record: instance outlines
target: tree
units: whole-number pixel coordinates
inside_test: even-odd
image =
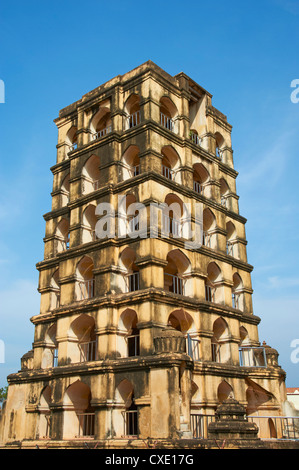
[[[0,404],[1,404],[6,400],[7,396],[8,386],[0,388]]]

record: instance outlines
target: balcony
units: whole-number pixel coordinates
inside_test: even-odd
[[[140,354],[140,338],[139,334],[135,335],[130,335],[126,337],[127,341],[127,353],[128,357],[132,357],[139,356]]]
[[[163,215],[163,222],[162,229],[163,233],[168,235],[169,234],[174,236],[175,237],[181,237],[182,231],[182,225],[180,220],[178,219],[173,218],[166,215]]]
[[[167,178],[167,179],[172,180],[174,179],[174,172],[173,170],[169,168],[164,165],[162,165],[161,170],[162,177],[163,176]]]
[[[205,300],[209,302],[215,302],[215,288],[211,286],[207,285],[205,285]]]
[[[240,366],[243,367],[267,367],[267,363],[265,351],[265,348],[261,346],[262,347],[258,347],[248,346],[249,347],[244,346],[239,348],[239,352]]]
[[[191,414],[190,417],[190,423],[192,435],[194,439],[207,439],[208,437],[208,426],[210,423],[215,421],[215,415],[209,415]]]
[[[124,412],[123,411],[124,421],[124,436],[128,437],[129,436],[138,436],[138,411],[136,410],[128,410]]]
[[[169,292],[176,293],[174,294],[184,295],[184,288],[183,279],[180,277],[179,276],[167,273],[164,273],[165,279],[166,277],[167,284],[169,287]]]
[[[94,437],[95,429],[95,413],[80,413],[79,415],[78,413],[79,426],[78,433],[77,437]]]
[[[131,274],[128,274],[127,277],[127,284],[128,292],[131,292],[136,291],[140,289],[140,284],[139,279],[140,281],[139,272],[135,272]]]
[[[94,279],[90,279],[92,280],[82,281],[78,281],[79,291],[79,296],[78,300],[84,300],[89,299],[94,297]]]
[[[91,134],[91,140],[96,140],[106,136],[108,134],[112,132],[112,127],[111,125],[95,133]]]
[[[165,128],[173,132],[174,130],[174,121],[170,118],[164,114],[162,113],[160,113],[160,124]]]
[[[187,346],[187,353],[193,360],[194,361],[200,361],[199,346],[200,341],[196,338],[194,338],[189,334],[187,334],[186,342]]]
[[[197,181],[193,181],[193,190],[199,194],[202,194],[202,188],[201,184]]]
[[[140,124],[141,120],[140,115],[140,111],[136,111],[136,112],[130,115],[127,119],[128,120],[127,123],[128,129],[135,127]]]
[[[199,138],[198,134],[196,134],[192,132],[190,132],[190,138],[192,142],[196,145],[201,146],[202,139],[200,138]]]
[[[97,356],[97,342],[98,341],[94,340],[93,341],[83,342],[79,343],[80,355],[80,362],[82,362],[95,361]]]

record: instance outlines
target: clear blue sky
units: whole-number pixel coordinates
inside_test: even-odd
[[[248,1],[160,1],[143,2],[134,0],[106,2],[102,1],[3,1],[0,10],[0,79],[4,80],[6,88],[6,104],[0,104],[1,189],[0,194],[0,338],[6,343],[6,363],[0,365],[0,387],[6,384],[6,375],[20,369],[20,358],[32,345],[34,329],[28,318],[39,312],[38,275],[34,264],[43,259],[43,240],[45,225],[42,215],[51,209],[52,174],[49,169],[55,162],[57,133],[53,120],[61,109],[116,75],[124,73],[150,59],[173,76],[182,71],[214,95],[213,104],[226,115],[233,128],[232,137],[235,167],[240,174],[237,180],[237,191],[240,197],[240,213],[247,218],[248,259],[255,268],[252,274],[254,313],[261,317],[260,338],[279,350],[281,366],[287,371],[287,386],[299,386],[299,365],[291,362],[291,341],[299,337],[298,213],[299,209],[298,180],[298,159],[299,104],[290,102],[291,80],[299,78],[298,61],[299,39],[299,1],[272,0]]]

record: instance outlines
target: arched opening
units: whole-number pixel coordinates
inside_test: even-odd
[[[78,437],[94,437],[95,425],[95,412],[91,404],[91,392],[89,386],[78,380],[68,387],[65,393],[63,401],[64,411],[63,439],[70,439]]]
[[[269,392],[251,379],[246,378],[245,380],[247,385],[246,396],[247,402],[247,406],[246,411],[247,415],[256,415],[261,414],[265,416],[271,415],[270,409],[276,406],[276,402],[275,397]],[[264,428],[267,423],[263,423],[261,420],[260,425],[260,436],[265,435],[263,436],[268,437],[268,429]],[[260,409],[262,411],[259,413]]]
[[[95,140],[104,137],[112,131],[112,126],[111,115],[109,107],[105,106],[102,106],[92,119],[91,121],[90,128],[91,132],[92,140]]]
[[[55,309],[59,307],[60,305],[60,286],[59,273],[59,269],[60,268],[56,269],[51,278],[50,283],[50,310]]]
[[[120,382],[116,389],[115,396],[115,401],[118,405],[114,412],[114,428],[117,437],[126,436],[124,437],[134,436],[138,436],[138,411],[135,402],[134,388],[132,384],[129,380],[125,379]]]
[[[94,297],[94,277],[93,273],[94,265],[92,259],[86,256],[80,260],[77,266],[76,273],[76,279],[77,279],[75,291],[77,301],[78,300],[85,300]]]
[[[68,346],[68,356],[72,363],[84,362],[91,361],[95,361],[97,358],[97,338],[95,332],[95,323],[94,318],[86,314],[82,314],[73,321],[70,326],[68,333],[68,337],[69,341]]]
[[[227,231],[226,240],[226,253],[231,256],[236,257],[238,256],[238,252],[237,237],[235,225],[230,221],[229,220],[226,224],[226,233]]]
[[[222,160],[223,148],[225,144],[225,142],[223,136],[218,132],[215,133],[216,152],[216,156]]]
[[[76,149],[77,147],[77,128],[76,126],[72,126],[69,130],[66,135],[66,143],[68,147],[67,153],[68,153]]]
[[[184,295],[192,295],[191,290],[191,286],[190,279],[186,279],[188,274],[191,270],[191,264],[188,258],[180,251],[180,250],[176,249],[169,252],[167,256],[167,264],[164,269],[164,288],[167,292],[171,292],[175,294]]]
[[[209,248],[216,249],[217,247],[216,221],[216,218],[212,211],[208,208],[203,209],[203,245]]]
[[[135,263],[136,258],[136,254],[131,248],[127,247],[122,251],[120,258],[120,264],[123,271],[123,292],[132,292],[140,289],[140,285],[139,270]]]
[[[228,208],[228,198],[230,193],[230,189],[226,181],[222,178],[220,180],[220,187],[221,205],[224,206],[226,208]]]
[[[234,394],[232,386],[227,382],[226,381],[222,381],[219,385],[217,390],[217,394],[218,402],[221,403],[226,400],[231,396],[234,397]]]
[[[168,145],[169,146],[164,146],[161,151],[162,157],[162,162],[161,171],[162,175],[168,179],[173,180],[174,180],[179,183],[181,182],[180,179],[180,175],[179,171],[180,165],[180,158],[177,152],[172,147]]]
[[[82,169],[82,193],[87,194],[96,190],[99,188],[100,172],[99,168],[100,164],[100,158],[96,155],[91,155],[85,163]]]
[[[50,410],[50,405],[52,400],[51,395],[52,397],[52,390],[50,386],[46,386],[42,391],[40,397],[38,406],[39,418],[39,437],[40,439],[44,438],[45,439],[50,437],[50,419],[51,415]]]
[[[173,132],[177,132],[175,119],[177,115],[177,109],[173,102],[167,97],[162,97],[160,100],[160,124],[165,128]]]
[[[136,312],[133,310],[128,308],[120,315],[119,326],[119,330],[118,351],[121,357],[134,357],[140,355],[140,332],[137,326],[138,322],[138,318]]]
[[[169,315],[168,320],[168,324],[177,330],[183,333],[186,339],[186,351],[189,356],[194,360],[200,360],[199,341],[198,334],[192,316],[183,309],[179,309],[174,311]]]
[[[123,155],[122,160],[124,166],[123,167],[123,179],[125,180],[139,175],[140,173],[140,164],[139,151],[139,147],[134,145],[130,145]]]
[[[82,243],[87,243],[93,241],[97,240],[96,239],[95,227],[98,219],[95,213],[96,209],[96,206],[92,204],[89,204],[85,209],[83,213],[82,220]]]
[[[225,320],[219,317],[213,324],[213,336],[211,339],[211,353],[213,362],[225,363],[230,361],[230,347],[228,342],[230,337],[229,332],[228,326]]]
[[[193,165],[194,172],[193,173],[193,190],[199,194],[205,195],[204,194],[204,187],[208,180],[209,180],[210,176],[206,168],[200,163],[197,163]]]
[[[192,142],[196,145],[200,146],[202,142],[202,138],[199,137],[197,130],[193,129],[190,129],[190,138]]]
[[[183,202],[177,195],[173,194],[168,194],[165,199],[165,207],[163,208],[162,219],[162,231],[163,237],[169,237],[180,238],[184,236],[184,229],[182,221],[182,217],[184,216],[184,206]]]
[[[232,298],[232,307],[243,311],[244,309],[243,288],[243,283],[241,278],[239,274],[237,273],[236,272],[233,276]]]
[[[222,298],[221,291],[221,286],[222,276],[221,271],[219,267],[216,263],[213,262],[208,265],[207,272],[207,277],[205,283],[205,300],[209,302],[221,302]]]
[[[52,368],[58,366],[58,346],[56,338],[57,330],[56,322],[50,326],[47,330],[45,336],[45,340],[44,338],[45,343],[42,355],[41,366],[42,369]]]
[[[135,94],[132,94],[128,99],[125,104],[125,106],[126,118],[125,129],[129,129],[137,126],[141,122],[140,109],[140,99],[139,95]]]
[[[70,177],[69,172],[64,179],[62,183],[60,192],[61,196],[61,206],[63,207],[67,205],[69,201],[70,187]]]
[[[69,242],[70,238],[69,227],[69,222],[66,218],[62,218],[59,222],[56,228],[55,234],[56,246],[56,253],[58,253],[66,250],[69,249]]]

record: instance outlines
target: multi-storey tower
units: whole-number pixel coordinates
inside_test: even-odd
[[[247,263],[246,251],[245,220],[239,213],[231,137],[231,126],[224,115],[212,106],[212,95],[183,73],[172,77],[150,61],[123,75],[118,76],[83,96],[80,100],[61,110],[55,122],[58,128],[57,162],[51,169],[53,173],[52,210],[45,215],[46,225],[44,260],[37,265],[40,275],[41,310],[31,320],[35,326],[33,349],[23,357],[21,371],[9,376],[9,392],[2,424],[4,441],[46,439],[71,441],[78,438],[104,440],[138,436],[142,438],[181,438],[195,436],[201,416],[213,415],[217,405],[231,394],[246,407],[247,415],[281,416],[285,392],[285,373],[277,364],[277,352],[259,341],[258,332],[259,317],[253,315],[251,277],[252,266]],[[191,208],[191,225],[194,229],[195,204],[202,206],[203,246],[186,245],[185,207]],[[103,207],[114,209],[107,219],[106,227],[115,227],[115,236],[98,238],[97,224],[104,214]],[[151,207],[159,204],[162,208],[154,232],[140,223],[149,218]],[[120,195],[125,203],[125,210],[119,211]]]

